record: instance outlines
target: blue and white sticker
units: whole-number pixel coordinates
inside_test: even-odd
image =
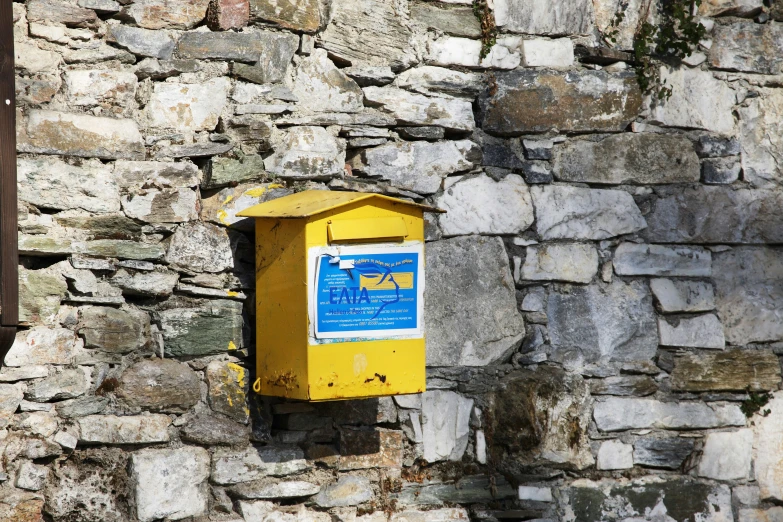
[[[314,283],[310,296],[311,334],[317,339],[341,339],[346,341],[398,337],[422,337],[424,274],[423,244],[419,243],[399,245],[316,247],[310,250],[310,265]]]

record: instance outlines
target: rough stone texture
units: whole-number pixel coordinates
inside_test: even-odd
[[[180,433],[182,439],[187,441],[205,445],[225,445],[236,446],[244,444],[248,441],[248,431],[246,427],[221,416],[213,415],[198,414],[194,416],[181,428]]]
[[[543,366],[536,371],[524,370],[508,377],[501,382],[502,386],[488,396],[491,416],[488,420],[493,433],[489,449],[490,453],[503,470],[515,474],[523,474],[526,467],[549,464],[559,467],[582,469],[595,463],[588,444],[587,431],[590,421],[590,403],[588,386],[580,376],[567,373],[557,367]]]
[[[77,419],[80,430],[79,441],[83,444],[144,444],[156,442],[166,442],[170,440],[168,429],[172,419],[165,415],[149,415],[120,417],[111,415],[91,415]]]
[[[699,7],[699,14],[706,16],[734,16],[751,17],[759,13],[762,9],[763,2],[759,0],[705,0]]]
[[[514,296],[514,287],[504,247],[500,239],[477,237],[459,237],[429,244],[426,252],[427,278],[425,293],[425,321],[428,326],[427,345],[427,364],[433,366],[480,366],[503,360],[520,342],[524,334],[524,326],[521,315],[517,311]],[[459,307],[450,306],[456,302],[464,303]]]
[[[124,106],[131,105],[134,99],[137,87],[137,79],[134,73],[128,72],[117,72],[109,70],[85,70],[83,71],[68,71],[65,75],[65,84],[66,96],[70,104],[77,106],[111,105]]]
[[[389,66],[394,70],[406,69],[416,62],[416,54],[412,46],[412,32],[407,25],[406,9],[398,13],[393,4],[382,0],[346,0],[333,5],[330,22],[326,29],[320,36],[321,45],[331,54],[354,65],[380,65]],[[366,16],[369,12],[374,14],[370,17]]]
[[[474,68],[485,67],[504,69],[513,69],[519,65],[521,60],[519,53],[511,50],[506,46],[498,44],[492,46],[486,56],[482,58],[482,46],[480,41],[472,39],[446,36],[430,42],[426,63],[443,66],[458,66]],[[516,47],[517,42],[512,40],[512,46]]]
[[[45,364],[64,365],[71,364],[75,355],[83,348],[83,342],[77,338],[73,331],[63,328],[50,328],[43,326],[38,326],[26,331],[22,330],[17,333],[15,341],[4,360],[5,366],[18,367],[34,364]]]
[[[627,192],[612,190],[592,189],[562,185],[533,186],[531,190],[536,216],[536,227],[539,234],[543,239],[604,239],[645,229],[646,223],[632,197]]]
[[[145,150],[141,135],[137,125],[133,120],[99,117],[82,114],[59,112],[47,110],[32,110],[28,112],[26,124],[21,121],[17,134],[17,149],[22,152],[98,158],[103,159],[143,159]]]
[[[774,115],[783,111],[783,95],[776,89],[758,89],[762,96],[748,101],[746,106],[739,108],[740,122],[740,143],[741,143],[743,178],[756,187],[770,187],[779,186],[781,182],[781,166],[783,162],[780,152],[783,141],[783,129]]]
[[[609,440],[602,442],[597,454],[596,463],[596,469],[601,470],[616,470],[632,468],[634,464],[633,455],[633,448],[630,444],[626,444],[617,440]]]
[[[292,193],[285,185],[278,183],[239,185],[235,187],[226,188],[216,193],[212,197],[202,199],[201,216],[203,220],[237,228],[252,229],[253,224],[252,219],[237,217],[237,213],[252,206],[288,195]]]
[[[392,87],[380,87],[370,86],[363,89],[365,101],[367,105],[380,108],[395,118],[398,124],[424,126],[434,125],[443,127],[449,130],[470,132],[475,128],[472,106],[470,102],[449,98],[419,95],[400,89]]]
[[[529,228],[533,221],[533,205],[528,188],[520,176],[511,174],[496,182],[484,174],[476,176],[467,176],[452,183],[450,177],[448,188],[438,197],[434,199],[435,206],[448,212],[438,217],[438,223],[444,237],[471,234],[518,234]]]
[[[368,479],[363,477],[353,476],[343,476],[334,484],[323,488],[319,494],[314,498],[314,502],[321,507],[335,507],[356,505],[366,502],[372,498],[373,493]]]
[[[539,2],[527,0],[496,0],[494,13],[496,25],[512,32],[531,34],[561,35],[566,34],[587,34],[592,28],[593,3],[588,0],[577,0],[573,2],[562,3],[556,2]]]
[[[150,320],[148,314],[131,309],[123,310],[106,307],[87,307],[80,310],[81,319],[84,325],[78,332],[83,336],[86,347],[112,353],[128,353],[145,347],[149,341],[150,331]]]
[[[783,287],[780,282],[783,277],[783,263],[778,250],[762,248],[739,248],[716,254],[714,263],[717,309],[723,323],[726,339],[729,344],[742,345],[753,342],[773,341],[783,339],[783,327],[779,320],[780,303],[783,302]]]
[[[433,390],[422,394],[422,414],[423,456],[429,463],[445,460],[460,461],[468,445],[469,427],[469,420],[473,406],[473,401],[450,391]]]
[[[599,141],[585,140],[571,140],[555,149],[553,173],[558,180],[602,184],[659,184],[697,182],[700,178],[700,170],[699,161],[690,140],[682,136],[659,134],[619,134],[606,137]]]
[[[735,103],[735,93],[727,84],[714,78],[711,72],[694,69],[682,68],[671,71],[662,66],[660,76],[672,90],[672,96],[652,109],[652,119],[666,126],[704,129],[721,134],[730,134],[734,129],[733,107]]]
[[[563,243],[565,244],[536,245],[528,247],[524,265],[521,272],[521,279],[528,280],[551,280],[582,283],[589,283],[598,270],[598,254],[594,246],[578,243]]]
[[[169,309],[158,313],[161,327],[166,355],[171,356],[204,355],[224,353],[228,350],[242,347],[242,303],[228,300],[203,301],[198,307]]]
[[[783,28],[776,24],[756,24],[749,20],[728,25],[717,24],[712,34],[713,45],[709,48],[709,63],[714,68],[765,74],[781,74],[783,70],[783,60],[779,57],[783,51]]]
[[[783,203],[783,196],[778,191],[734,189],[715,186],[694,186],[662,190],[651,212],[646,216],[648,227],[644,234],[650,242],[673,243],[780,243],[783,239],[783,218],[772,210]]]
[[[601,379],[592,380],[590,383],[590,390],[593,395],[639,396],[643,396],[650,395],[658,391],[658,386],[649,376],[643,375],[625,375],[621,376],[612,376]]]
[[[83,367],[64,369],[45,378],[34,382],[28,385],[24,393],[25,399],[36,402],[46,402],[59,399],[68,399],[78,397],[86,393],[89,387],[89,383],[87,369]]]
[[[250,412],[247,403],[248,374],[246,370],[237,364],[220,361],[213,361],[207,366],[206,375],[209,388],[208,400],[212,410],[221,413],[238,422],[246,423]]]
[[[698,402],[684,401],[677,403],[663,402],[652,399],[628,398],[609,398],[602,402],[596,403],[593,416],[599,431],[612,431],[653,428],[664,429],[692,429],[734,426],[745,426],[746,419],[737,404],[706,404]]]
[[[765,417],[761,416],[754,416],[754,434],[753,451],[755,471],[755,478],[760,488],[760,498],[764,500],[773,500],[778,501],[783,500],[783,482],[779,479],[783,473],[783,456],[777,450],[783,442],[783,432],[780,427],[783,420],[783,392],[778,391],[772,394],[772,399],[763,407],[770,410],[770,414]]]
[[[658,338],[651,295],[646,285],[639,280],[628,283],[617,280],[608,285],[581,287],[572,287],[564,291],[553,292],[549,295],[547,313],[551,346],[551,358],[570,368],[578,368],[586,364],[604,365],[611,362],[647,361],[653,358],[657,350]]]
[[[160,191],[156,190],[149,190],[137,195],[122,198],[122,205],[124,213],[130,218],[149,223],[177,223],[195,220],[198,216],[198,197],[195,191],[188,189],[169,189]]]
[[[138,362],[123,372],[115,393],[124,403],[133,408],[139,408],[150,411],[179,412],[186,411],[197,403],[200,398],[200,389],[198,376],[186,365],[173,360],[165,359],[149,359]]]
[[[671,375],[671,388],[678,391],[741,391],[749,389],[756,391],[776,389],[781,381],[781,371],[777,356],[766,350],[730,350],[725,352],[713,354],[685,354],[675,359],[675,365]]]
[[[751,457],[753,441],[753,429],[742,429],[731,432],[724,432],[710,433],[706,438],[702,455],[697,471],[698,476],[720,480],[740,480],[748,477],[751,470]]]
[[[398,75],[394,83],[397,87],[427,95],[440,95],[444,94],[461,97],[476,96],[483,87],[483,76],[477,73],[465,73],[441,67],[429,66],[421,66],[404,72]]]
[[[520,69],[516,71],[496,74],[495,87],[484,92],[479,99],[482,129],[491,134],[515,136],[527,133],[544,132],[554,128],[566,132],[601,131],[621,131],[637,116],[641,106],[641,94],[635,79],[632,75],[624,73],[612,75],[602,71],[558,72]]]
[[[423,142],[411,142],[391,143],[365,150],[351,162],[353,169],[381,179],[390,181],[394,186],[422,194],[433,194],[439,190],[445,177],[456,172],[467,171],[480,161],[478,154],[478,148],[473,142],[466,140],[433,143]],[[484,177],[488,182],[489,178]]]
[[[204,19],[210,0],[136,0],[122,10],[122,14],[140,27],[150,29],[170,28],[175,29],[189,29],[195,26]]]
[[[658,326],[661,344],[665,346],[696,347],[705,348],[724,349],[725,343],[723,328],[718,317],[713,314],[705,314],[696,316],[677,318],[658,318]]]
[[[321,24],[320,8],[319,3],[315,0],[296,1],[292,0],[279,0],[271,2],[264,0],[250,0],[250,10],[253,18],[275,23],[281,27],[298,31],[313,32],[317,30]]]
[[[619,275],[697,276],[710,276],[712,272],[711,267],[712,259],[710,251],[696,247],[669,247],[661,245],[650,245],[630,243],[625,242],[620,244],[616,250],[613,260],[614,271]]]
[[[187,84],[161,83],[156,84],[146,109],[150,127],[183,131],[202,130],[211,130],[215,128],[219,118],[225,107],[230,83],[226,78],[217,78],[201,84]]]
[[[655,438],[649,437],[638,439],[634,444],[634,454],[633,452],[634,463],[643,466],[655,468],[670,469],[679,469],[682,464],[689,455],[693,452],[694,446],[693,440],[678,437],[664,438]]]
[[[300,101],[298,108],[319,112],[359,112],[363,107],[363,93],[358,84],[335,66],[327,56],[326,50],[317,49],[299,64],[296,77],[293,84],[292,92]]]
[[[250,5],[248,0],[211,0],[207,13],[207,23],[212,30],[219,30],[238,29],[247,25],[250,15]]]
[[[707,283],[696,281],[687,281],[667,279],[651,279],[650,287],[661,311],[666,312],[692,312],[709,311],[715,309],[715,300],[713,286]]]
[[[476,38],[480,37],[481,33],[480,25],[472,9],[465,7],[459,7],[447,9],[425,2],[417,2],[410,5],[410,14],[411,20],[454,36],[459,36],[472,38]]]
[[[207,509],[208,497],[206,481],[209,475],[210,456],[208,452],[202,448],[184,446],[178,449],[146,449],[133,454],[130,459],[130,476],[136,502],[138,519],[142,522],[150,522],[155,519],[165,518],[178,519],[202,515]]]
[[[344,172],[345,164],[345,150],[323,127],[305,126],[303,127],[294,127],[286,131],[277,141],[274,154],[263,160],[266,170],[277,175],[282,178],[305,179],[323,179],[335,177]]]
[[[166,260],[172,268],[185,271],[206,272],[215,273],[223,271],[233,266],[233,258],[229,239],[227,233],[216,225],[197,223],[180,226],[171,238],[166,255]]]
[[[562,68],[566,68],[572,66],[574,62],[574,44],[570,38],[560,38],[558,39],[538,39],[522,40],[521,45],[522,60],[525,66],[529,66]]]
[[[51,323],[60,308],[60,303],[67,293],[67,284],[63,277],[58,274],[45,270],[27,270],[20,267],[19,288],[19,318],[20,322],[37,323]]]
[[[107,40],[116,44],[139,56],[144,56],[166,60],[171,58],[173,53],[176,41],[167,34],[151,30],[120,25],[111,26],[108,33]]]

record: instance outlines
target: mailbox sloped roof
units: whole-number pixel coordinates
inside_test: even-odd
[[[301,218],[313,216],[342,206],[360,201],[368,201],[374,199],[380,199],[407,206],[418,208],[426,212],[445,212],[440,209],[378,194],[335,191],[311,190],[297,193],[253,206],[237,213],[236,215],[242,217],[271,218]]]

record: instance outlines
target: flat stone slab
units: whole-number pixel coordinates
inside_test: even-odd
[[[594,246],[580,243],[559,243],[557,244],[546,244],[527,247],[527,251],[520,278],[524,280],[549,280],[582,283],[589,283],[598,270],[598,254]]]
[[[719,69],[765,74],[781,74],[783,70],[783,27],[777,24],[758,24],[749,20],[726,24],[716,24],[711,36],[713,44],[709,51],[709,62],[711,67]]]
[[[168,428],[172,421],[167,415],[153,414],[154,415],[127,416],[123,417],[111,415],[92,415],[79,418],[78,422],[80,429],[79,442],[83,444],[143,444],[157,442],[166,442],[170,440]]]
[[[675,365],[671,375],[671,385],[673,390],[694,392],[717,391],[744,391],[748,389],[756,391],[766,391],[776,389],[781,381],[781,371],[778,357],[769,350],[729,350],[721,353],[711,354],[686,354],[675,358]]]
[[[619,275],[640,275],[709,277],[712,273],[711,264],[712,260],[711,251],[697,247],[690,247],[640,244],[625,242],[619,245],[615,252],[613,263],[615,272]]]
[[[716,315],[711,314],[675,318],[661,317],[658,320],[660,343],[665,346],[690,347],[721,349],[725,348],[725,341],[723,327]]]
[[[593,414],[594,419],[599,430],[608,432],[635,429],[698,429],[746,425],[746,418],[738,405],[694,402],[663,402],[653,399],[629,398],[610,398],[604,401],[596,403]]]
[[[709,311],[715,309],[715,299],[713,285],[706,282],[668,279],[652,279],[649,285],[661,312],[696,312]]]

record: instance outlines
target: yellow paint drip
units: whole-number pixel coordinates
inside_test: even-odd
[[[228,297],[235,297],[239,295],[239,293],[235,291],[227,291],[226,293]],[[233,345],[233,342],[230,343]],[[232,348],[235,349],[236,349],[236,347]]]
[[[245,369],[238,365],[234,363],[228,363],[228,368],[233,371],[236,375],[236,380],[240,387],[244,387],[245,383],[244,384],[245,376]]]
[[[237,350],[237,347],[233,341],[230,341],[229,340],[227,349],[230,351]]]

